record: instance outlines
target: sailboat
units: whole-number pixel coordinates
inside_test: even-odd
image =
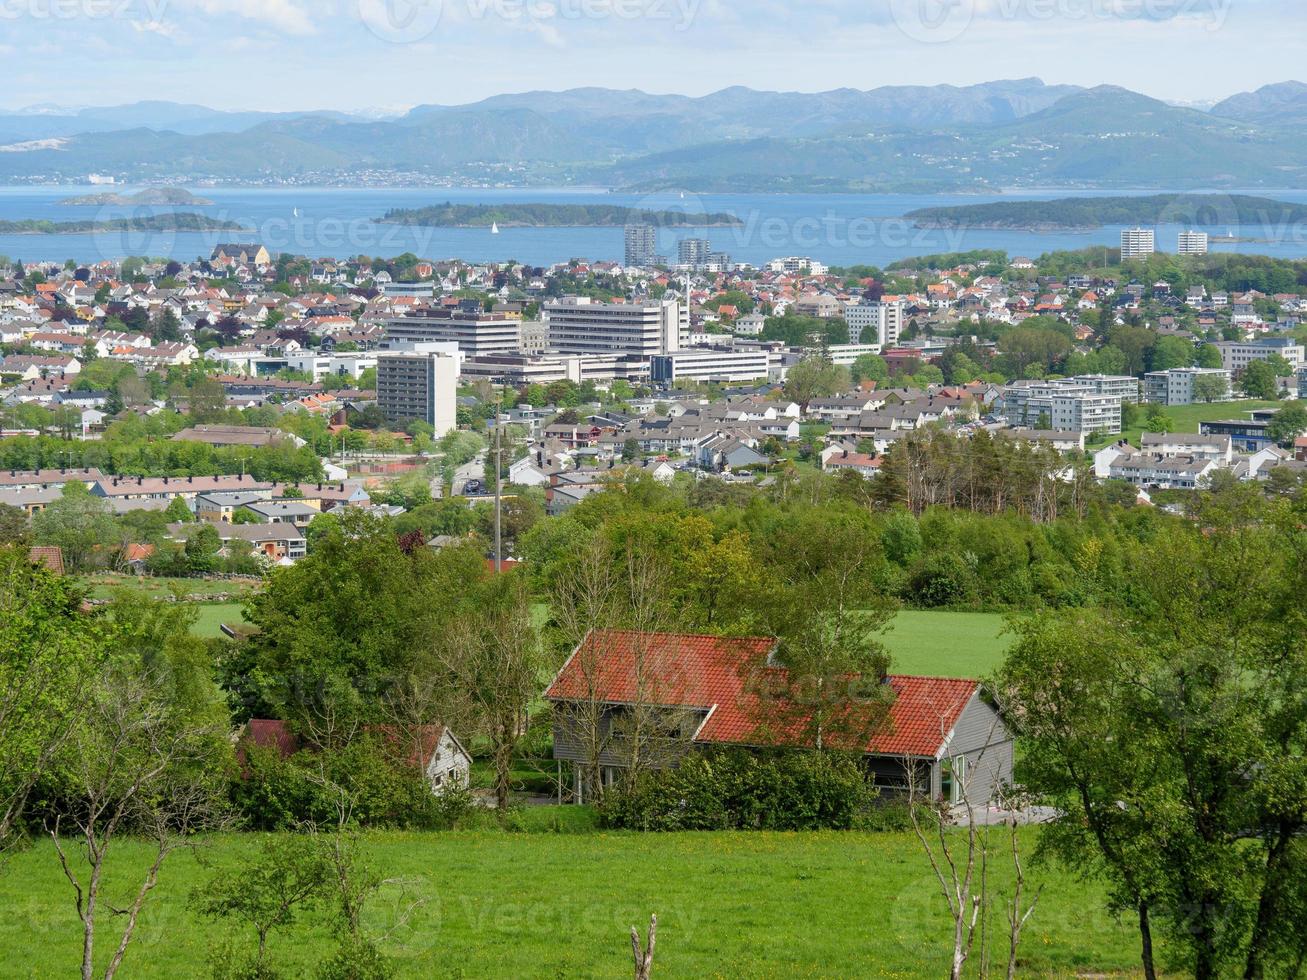
[[[296,206],[293,210],[293,217],[298,219],[301,215],[300,210]]]
[[[492,222],[491,234],[496,234],[496,235],[500,233],[498,227],[497,222]]]

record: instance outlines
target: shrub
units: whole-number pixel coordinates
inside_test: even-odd
[[[770,830],[850,829],[858,825],[875,799],[875,793],[855,759],[839,754],[807,752],[760,753],[734,750],[688,755],[675,766],[643,775],[633,788],[609,792],[600,809],[605,826],[650,831],[713,830],[727,829]]]

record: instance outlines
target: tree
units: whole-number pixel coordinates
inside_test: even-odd
[[[212,378],[205,377],[197,380],[188,393],[190,416],[197,423],[219,421],[225,417],[227,408],[226,391],[220,382]]]
[[[539,692],[539,680],[545,667],[541,644],[532,623],[531,598],[524,578],[515,571],[494,577],[477,587],[469,608],[451,621],[436,649],[437,671],[450,682],[443,722],[469,734],[474,733],[488,742],[495,772],[494,787],[498,812],[507,813],[515,749],[528,730],[530,704]]]
[[[1275,413],[1267,427],[1267,435],[1277,444],[1283,446],[1291,446],[1295,439],[1307,431],[1307,406],[1300,402],[1295,402],[1282,408]]]
[[[1150,367],[1152,371],[1163,371],[1192,365],[1195,355],[1193,343],[1181,337],[1165,335],[1157,337],[1149,354]]]
[[[834,364],[824,357],[813,356],[805,358],[791,368],[786,375],[785,395],[805,408],[814,398],[829,397],[848,389],[850,382],[849,370]]]
[[[67,568],[77,572],[85,571],[100,559],[117,554],[123,543],[122,531],[113,518],[107,501],[91,494],[82,483],[74,481],[66,484],[61,496],[33,518],[33,537],[40,544],[61,547]]]
[[[1194,398],[1205,403],[1210,403],[1228,398],[1230,393],[1230,387],[1226,376],[1213,374],[1200,374],[1195,377],[1193,383],[1193,390]]]
[[[887,363],[882,356],[874,354],[864,354],[856,358],[850,369],[852,380],[858,382],[869,380],[884,382],[888,380],[889,374]]]
[[[186,503],[184,498],[178,496],[169,502],[164,514],[168,521],[174,523],[191,523],[197,520]]]
[[[269,976],[266,960],[268,940],[273,932],[293,925],[298,915],[320,904],[334,871],[319,841],[313,836],[271,835],[263,839],[258,857],[236,869],[221,873],[193,893],[190,904],[203,916],[221,919],[234,919],[249,926],[255,933],[257,944],[255,953],[244,974],[253,977]]]
[[[7,504],[0,504],[0,545],[24,544],[28,541],[30,533],[28,515],[22,508]]]
[[[1278,397],[1279,391],[1274,368],[1264,360],[1254,360],[1246,366],[1240,379],[1240,387],[1248,397],[1266,400],[1274,400]]]
[[[147,839],[155,853],[124,910],[108,908],[123,917],[122,933],[103,975],[108,980],[119,970],[131,943],[140,914],[168,857],[179,848],[194,845],[200,832],[222,825],[225,815],[227,724],[209,712],[189,712],[172,703],[173,687],[168,666],[152,667],[121,657],[103,671],[79,706],[79,717],[57,758],[59,777],[76,803],[51,818],[48,827],[63,873],[73,889],[82,930],[81,977],[88,980],[94,975],[96,931],[101,922],[105,864],[119,836],[128,833]],[[64,832],[69,825],[76,830],[75,851],[68,847]]]
[[[1211,344],[1203,344],[1197,348],[1195,359],[1196,366],[1211,369],[1218,369],[1223,367],[1223,360],[1219,348]]]
[[[1016,776],[1057,814],[1046,827],[1043,846],[1078,870],[1107,880],[1111,907],[1137,916],[1145,975],[1155,977],[1154,934],[1161,929],[1191,974],[1206,980],[1221,975],[1292,975],[1307,953],[1307,943],[1294,927],[1302,895],[1307,894],[1307,857],[1300,839],[1307,827],[1307,763],[1300,749],[1307,737],[1306,663],[1301,642],[1300,592],[1306,580],[1298,518],[1285,502],[1266,503],[1256,489],[1234,484],[1195,500],[1193,524],[1179,524],[1131,554],[1124,585],[1129,605],[1106,613],[1075,611],[1043,614],[1014,625],[1019,640],[1003,669],[996,693],[1019,724],[1024,747]]]
[[[53,761],[69,736],[90,683],[109,653],[110,638],[102,623],[81,614],[82,594],[73,581],[31,563],[24,549],[3,546],[0,550],[0,851],[9,846],[31,790],[38,781],[48,777]]]

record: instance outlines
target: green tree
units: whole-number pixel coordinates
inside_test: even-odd
[[[1279,393],[1275,370],[1270,364],[1263,360],[1256,360],[1246,366],[1240,379],[1240,386],[1242,390],[1248,397],[1266,400],[1273,400],[1277,398]]]
[[[115,558],[124,542],[122,530],[114,519],[108,502],[91,494],[81,482],[67,483],[60,497],[33,518],[33,537],[37,544],[61,547],[66,566],[72,571],[82,572],[98,564],[106,564]]]
[[[1282,408],[1275,413],[1267,427],[1267,435],[1276,443],[1282,446],[1290,446],[1298,436],[1307,431],[1307,406],[1300,402],[1295,402]]]
[[[850,382],[849,370],[834,364],[826,358],[813,356],[805,358],[791,368],[787,374],[785,388],[786,396],[805,408],[815,398],[828,397],[848,389]]]
[[[1228,398],[1230,394],[1229,382],[1225,376],[1210,374],[1203,374],[1195,377],[1193,384],[1193,393],[1196,400],[1206,403],[1210,403]]]

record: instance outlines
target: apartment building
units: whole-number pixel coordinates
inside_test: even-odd
[[[1178,240],[1178,255],[1207,255],[1209,250],[1209,235],[1205,232],[1193,230],[1180,232]]]
[[[625,266],[630,267],[648,267],[656,264],[658,243],[656,226],[645,223],[626,224],[624,231],[624,248]]]
[[[566,297],[546,304],[543,310],[551,350],[567,354],[607,354],[623,356],[649,357],[676,352],[689,345],[689,315],[687,306],[675,300],[635,303],[602,303],[587,297]]]
[[[521,348],[521,319],[505,313],[474,312],[461,309],[422,309],[404,316],[391,318],[385,321],[387,347],[394,349],[413,343],[448,342],[456,343],[463,354],[470,356],[514,352]]]
[[[408,350],[385,351],[378,354],[377,379],[377,405],[390,423],[399,425],[416,420],[432,425],[437,439],[456,428],[456,406],[459,359],[445,352],[422,348],[419,343]]]
[[[1121,230],[1121,256],[1123,260],[1150,256],[1156,252],[1155,233],[1152,229],[1135,228]]]
[[[864,302],[846,307],[845,318],[849,328],[849,343],[855,345],[863,343],[878,344],[883,348],[896,345],[903,330],[906,303],[894,297],[885,297],[879,302]]]
[[[1045,428],[1067,432],[1114,434],[1121,432],[1123,398],[1121,394],[1098,391],[1090,384],[1076,383],[1077,379],[1066,379],[1055,382],[1039,383],[1019,383],[1010,386],[1005,390],[1003,411],[1008,422],[1016,426]]]
[[[1165,371],[1151,372],[1145,376],[1145,400],[1150,403],[1172,406],[1181,406],[1209,400],[1198,396],[1196,392],[1196,381],[1202,377],[1210,377],[1218,379],[1223,384],[1222,393],[1211,401],[1228,401],[1232,396],[1232,381],[1230,372],[1222,368],[1178,368]]]

